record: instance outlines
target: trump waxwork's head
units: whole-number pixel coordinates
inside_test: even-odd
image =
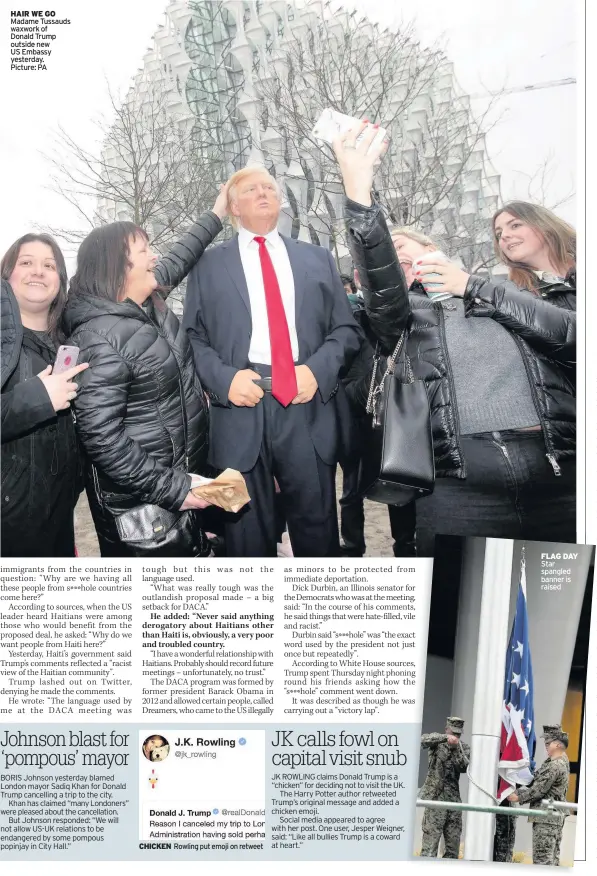
[[[260,165],[246,167],[232,175],[229,181],[229,215],[235,228],[241,226],[247,230],[261,235],[267,233],[275,228],[277,224],[281,206],[280,190],[277,182],[271,175],[266,168]]]

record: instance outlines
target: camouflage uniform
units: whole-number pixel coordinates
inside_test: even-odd
[[[516,833],[516,817],[512,817],[505,815],[496,815],[494,840],[493,861],[498,862],[512,862]],[[512,805],[505,799],[499,806],[507,808]]]
[[[470,747],[462,743],[454,747],[447,744],[447,734],[434,733],[422,735],[421,746],[429,751],[429,762],[427,775],[419,796],[424,800],[437,800],[461,802],[459,784],[460,774],[466,772],[470,758]],[[443,858],[458,858],[462,828],[462,812],[453,810],[425,809],[422,828],[423,836],[421,856],[436,857],[440,840],[443,834],[445,846]],[[460,737],[464,723],[463,719],[451,717],[447,721],[447,729],[450,734]]]
[[[532,782],[527,788],[523,788],[516,792],[521,805],[526,805],[530,808],[540,808],[542,800],[546,798],[554,801],[565,802],[568,789],[570,769],[569,759],[565,753],[557,757],[548,757],[539,768]],[[539,864],[559,866],[560,846],[566,813],[555,812],[546,818],[529,817],[528,821],[533,823],[533,864]],[[559,725],[544,725],[544,736],[546,743],[557,740],[568,746],[568,738]]]

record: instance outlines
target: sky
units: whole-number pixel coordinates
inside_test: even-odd
[[[107,110],[106,82],[124,93],[137,69],[167,6],[169,0],[103,0],[101,5],[64,0],[56,7],[59,18],[70,18],[71,25],[53,28],[57,35],[46,72],[9,71],[11,1],[1,0],[0,43],[2,54],[3,129],[0,141],[0,166],[3,208],[0,212],[0,253],[18,237],[37,226],[71,227],[76,220],[73,209],[58,195],[49,190],[51,169],[44,155],[51,151],[55,131],[59,124],[89,148],[100,145],[92,120]],[[581,0],[502,0],[497,4],[468,0],[390,0],[382,5],[366,0],[348,0],[344,5],[357,8],[385,24],[414,20],[416,34],[424,46],[439,41],[454,64],[457,79],[464,90],[472,95],[577,76],[576,59]],[[576,183],[577,85],[568,85],[501,97],[498,105],[500,117],[486,139],[491,161],[502,176],[502,196],[528,198],[529,179],[547,162],[546,204],[553,207],[574,191]],[[573,196],[557,207],[557,212],[569,221],[576,223],[576,203]],[[484,98],[476,98],[472,108],[484,109]]]

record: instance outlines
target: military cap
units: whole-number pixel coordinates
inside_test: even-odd
[[[462,734],[464,725],[464,719],[457,717],[451,717],[446,718],[446,728],[454,735],[460,736]]]
[[[546,743],[556,741],[561,742],[567,749],[569,742],[569,738],[567,733],[563,731],[561,725],[543,725],[543,732],[542,737],[544,738]]]

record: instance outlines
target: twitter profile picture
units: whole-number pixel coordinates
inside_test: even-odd
[[[170,745],[167,739],[163,736],[154,734],[146,738],[142,744],[142,750],[146,759],[152,762],[157,762],[165,760],[170,751]]]

